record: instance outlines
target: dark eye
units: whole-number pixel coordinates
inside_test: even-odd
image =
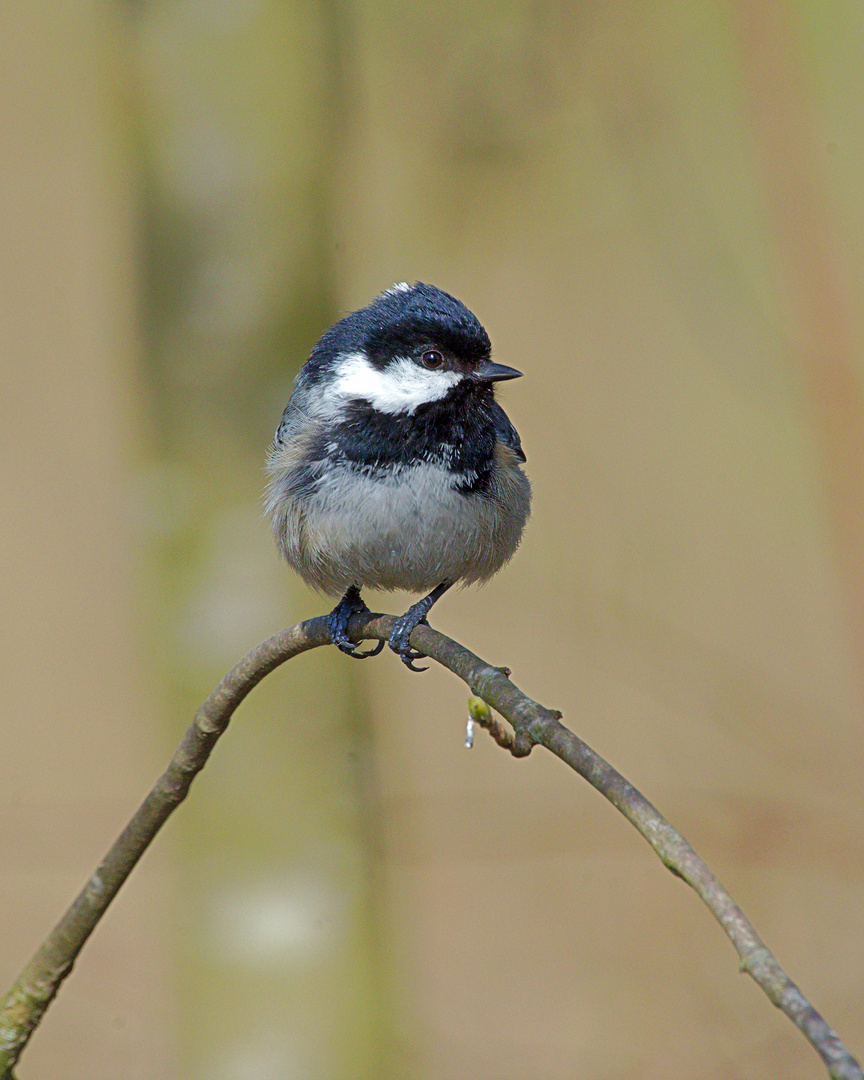
[[[442,354],[436,350],[426,350],[421,357],[421,361],[424,366],[429,369],[437,369],[441,367],[444,359]]]

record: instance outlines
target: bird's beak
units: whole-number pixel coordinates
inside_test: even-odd
[[[479,381],[487,382],[500,381],[512,379],[523,376],[521,372],[511,367],[488,361],[472,372],[472,378]]]

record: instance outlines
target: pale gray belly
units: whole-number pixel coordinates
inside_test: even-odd
[[[274,529],[286,558],[311,586],[336,596],[353,584],[388,590],[427,592],[444,581],[471,583],[489,578],[511,557],[517,546],[527,517],[530,496],[527,480],[519,467],[508,468],[506,476],[497,468],[492,491],[497,497],[461,494],[454,486],[453,473],[428,465],[404,466],[397,478],[386,478],[338,469],[323,478],[312,495],[287,501],[274,516]]]

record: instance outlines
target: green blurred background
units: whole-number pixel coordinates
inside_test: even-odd
[[[683,831],[733,893],[780,960],[855,1051],[864,1051],[864,806],[861,781],[864,624],[860,309],[864,298],[864,8],[848,0],[769,2],[278,2],[274,0],[140,0],[125,4],[10,0],[0,14],[0,327],[3,417],[2,515],[3,748],[0,757],[0,981],[7,986],[132,813],[211,685],[258,640],[327,607],[280,565],[260,510],[264,455],[298,367],[328,323],[398,280],[429,280],[462,298],[490,330],[497,359],[526,373],[500,395],[522,436],[535,493],[534,517],[512,566],[484,590],[447,596],[432,624],[499,664],[625,773]],[[577,1077],[713,1080],[822,1077],[819,1059],[736,966],[735,954],[707,912],[601,798],[546,753],[515,762],[482,736],[471,754],[463,748],[466,689],[444,671],[410,676],[390,653],[363,665],[322,649],[273,674],[242,708],[203,776],[111,908],[23,1058],[19,1076],[140,1080],[554,1080]],[[373,606],[401,612],[407,598],[383,596]]]

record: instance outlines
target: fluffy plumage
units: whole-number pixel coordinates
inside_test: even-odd
[[[393,590],[440,593],[457,581],[465,584],[486,581],[509,560],[518,546],[530,508],[530,487],[520,465],[525,459],[517,432],[493,397],[493,382],[520,374],[490,361],[490,339],[474,315],[454,297],[428,284],[402,284],[389,289],[366,307],[341,319],[321,337],[299,374],[269,455],[267,505],[278,544],[287,560],[311,586],[331,595],[347,594],[331,616],[331,632],[341,649],[359,657],[344,632],[351,614],[364,608],[358,592],[364,586]],[[391,644],[408,664],[416,657],[406,643],[414,624],[424,620],[431,601],[418,617]]]

